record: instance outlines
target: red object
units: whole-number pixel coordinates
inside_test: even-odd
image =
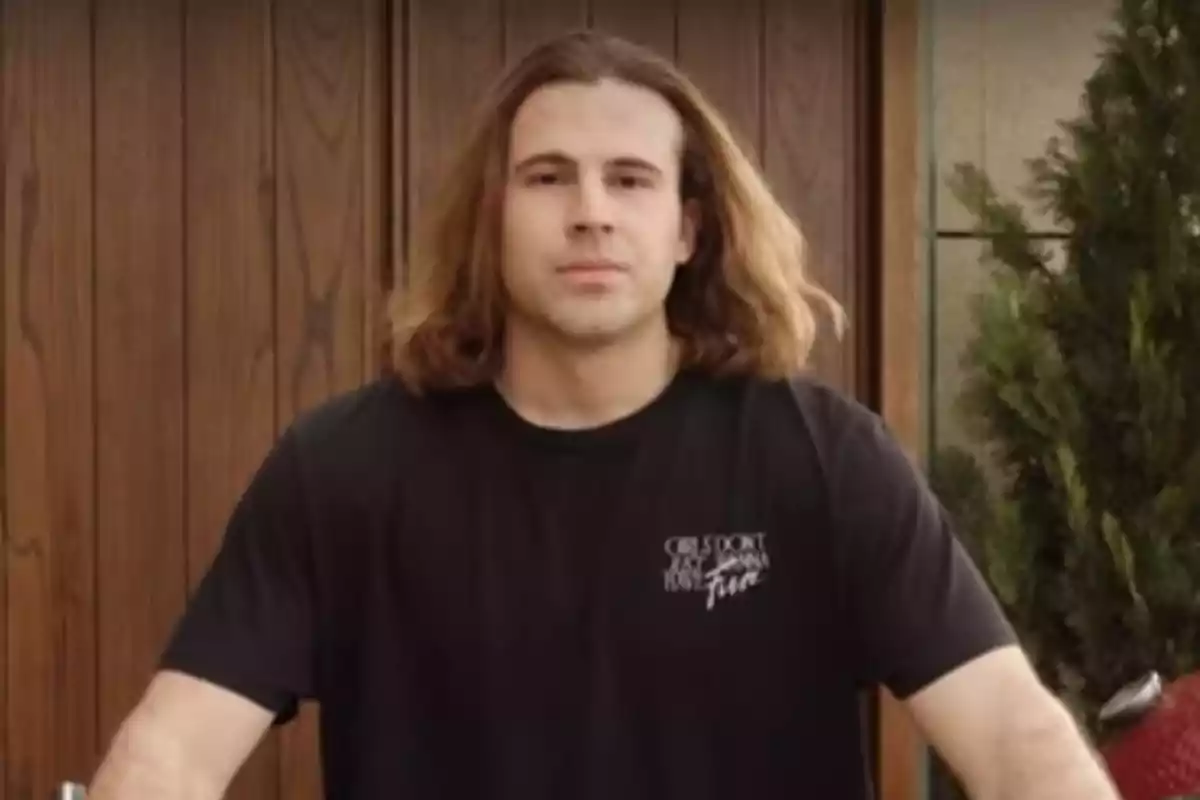
[[[1101,752],[1110,773],[1124,800],[1162,800],[1200,793],[1200,673],[1193,673],[1167,686],[1156,704],[1114,741],[1105,746]]]

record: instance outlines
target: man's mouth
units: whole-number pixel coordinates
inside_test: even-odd
[[[616,272],[625,272],[625,267],[619,262],[601,259],[587,260],[574,261],[561,265],[556,271],[562,274],[589,275],[597,275]]]

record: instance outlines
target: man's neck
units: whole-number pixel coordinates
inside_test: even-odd
[[[580,429],[600,426],[628,416],[652,402],[673,379],[678,366],[677,346],[664,326],[650,330],[625,341],[602,347],[580,348],[516,330],[507,335],[504,367],[497,381],[497,388],[515,412],[532,423],[543,427],[565,429]]]

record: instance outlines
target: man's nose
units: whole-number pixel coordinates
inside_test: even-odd
[[[570,220],[570,226],[573,233],[602,232],[612,232],[614,220],[613,201],[603,176],[582,175],[576,183]]]

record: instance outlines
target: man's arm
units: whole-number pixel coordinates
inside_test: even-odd
[[[955,532],[952,520],[916,464],[890,434],[881,418],[853,402],[836,400],[832,393],[802,392],[798,395],[825,466],[842,603],[853,634],[849,650],[860,685],[884,685],[908,706],[925,735],[977,800],[1116,800],[1118,796],[1067,711],[1045,688],[1020,648],[1020,637]]]
[[[219,800],[274,719],[272,712],[226,689],[176,672],[162,671],[155,676],[138,705],[122,724],[88,790],[88,800],[139,800],[152,797],[158,800]]]
[[[908,699],[907,704],[923,734],[960,779],[972,800],[1120,800],[1098,759],[1064,706],[1043,686],[1021,649],[1010,645],[981,656],[943,676]]]

